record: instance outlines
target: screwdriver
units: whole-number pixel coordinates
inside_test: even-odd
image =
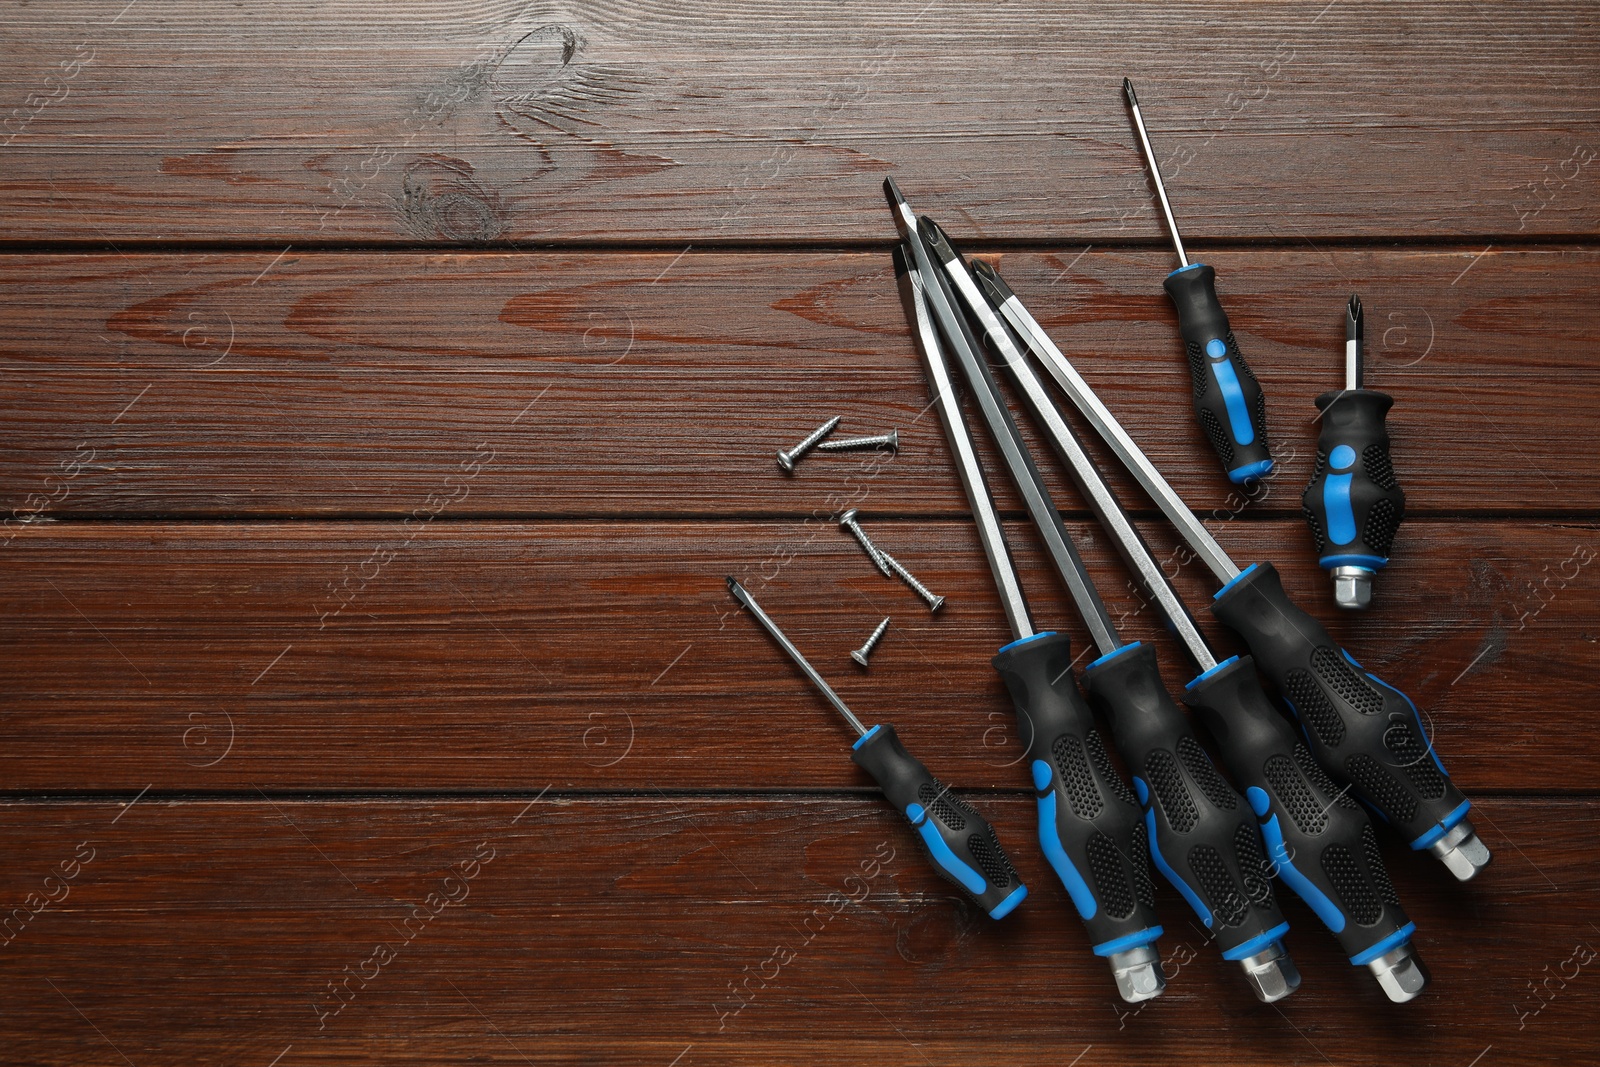
[[[1059,569],[1067,558],[1078,573],[1063,575],[1101,655],[1083,670],[1087,696],[1108,716],[1115,744],[1132,771],[1154,863],[1215,936],[1224,959],[1238,962],[1256,998],[1268,1004],[1287,996],[1299,986],[1299,974],[1281,943],[1289,927],[1276,904],[1257,827],[1239,794],[1227,784],[1193,736],[1188,719],[1171,700],[1161,682],[1152,645],[1122,642],[1075,549],[1071,553],[1051,552]],[[1048,494],[967,323],[956,309],[956,297],[945,287],[942,294],[949,310],[934,312],[959,360],[975,401],[1046,544],[1072,542]],[[964,265],[936,224],[924,217],[918,234],[925,246],[919,268],[926,284],[930,275],[943,287],[952,283],[991,339],[1000,322],[973,305],[985,306]]]
[[[1429,850],[1461,881],[1469,880],[1490,861],[1490,854],[1466,817],[1471,804],[1451,781],[1429,739],[1416,706],[1402,692],[1368,672],[1335,643],[1322,625],[1291,602],[1272,563],[1263,561],[1240,570],[1180,498],[997,273],[989,275],[990,297],[1030,351],[1176,528],[1188,546],[1222,584],[1211,605],[1212,613],[1242,636],[1261,670],[1275,685],[1297,717],[1316,760],[1388,822],[1416,850]]]
[[[1410,944],[1416,926],[1407,919],[1385,869],[1370,822],[1359,804],[1332,783],[1262,690],[1250,656],[1232,657],[1219,663],[1165,573],[1094,466],[1022,352],[1009,327],[996,319],[991,341],[1019,395],[1133,572],[1153,597],[1201,673],[1186,685],[1184,700],[1205,723],[1235,781],[1245,786],[1245,796],[1259,821],[1271,869],[1306,902],[1339,940],[1353,964],[1367,966],[1391,1001],[1404,1002],[1415,998],[1427,984],[1427,975]],[[986,262],[973,261],[990,317],[997,273]]]
[[[1012,696],[1038,806],[1038,835],[1042,851],[1064,885],[1089,934],[1094,954],[1107,960],[1123,1001],[1137,1003],[1160,995],[1166,986],[1156,942],[1163,932],[1155,916],[1145,827],[1130,789],[1110,765],[1092,717],[1070,675],[1070,637],[1064,633],[1036,632],[984,474],[962,415],[955,384],[927,306],[923,284],[902,246],[893,251],[897,280],[941,420],[1013,638],[992,660]]]
[[[1123,86],[1147,167],[1181,267],[1168,274],[1163,286],[1176,308],[1192,378],[1194,408],[1202,428],[1232,482],[1242,484],[1266,475],[1273,467],[1267,441],[1264,393],[1242,354],[1215,292],[1215,270],[1207,264],[1188,261],[1131,80],[1124,79]]]
[[[1385,420],[1394,400],[1388,394],[1364,388],[1363,309],[1359,298],[1353,294],[1347,307],[1344,389],[1324,393],[1315,400],[1321,416],[1316,467],[1303,496],[1303,509],[1319,555],[1319,564],[1332,575],[1337,606],[1351,610],[1365,609],[1371,602],[1373,573],[1387,564],[1395,534],[1404,514],[1405,498],[1393,471]]]
[[[892,725],[882,724],[867,728],[736,579],[727,577],[727,585],[734,598],[745,607],[860,736],[852,747],[852,760],[871,774],[896,810],[902,812],[918,835],[918,840],[936,871],[967,898],[996,920],[1003,918],[1021,903],[1028,893],[987,820],[943,785],[901,743]]]

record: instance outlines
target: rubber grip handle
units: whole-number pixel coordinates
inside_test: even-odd
[[[1162,932],[1155,915],[1154,888],[1150,879],[1147,831],[1131,790],[1111,764],[1090,712],[1072,679],[1069,635],[1047,632],[1006,646],[991,661],[1011,695],[1036,794],[1041,849],[1067,890],[1084,923],[1096,954],[1105,956],[1155,941]]]
[[[1183,698],[1212,736],[1234,781],[1244,787],[1246,800],[1260,822],[1269,862],[1277,876],[1306,902],[1336,937],[1353,964],[1364,964],[1410,939],[1415,929],[1405,914],[1384,865],[1371,822],[1347,789],[1335,785],[1261,688],[1251,656],[1230,658],[1189,683]]]
[[[1402,692],[1363,670],[1349,654],[1337,646],[1322,625],[1290,601],[1271,562],[1251,565],[1215,595],[1211,611],[1243,637],[1262,672],[1273,682],[1295,713],[1317,762],[1339,779],[1350,783],[1357,796],[1374,809],[1417,849],[1425,849],[1463,818],[1471,804],[1453,784],[1429,741],[1415,705]]]
[[[1358,389],[1328,392],[1318,397],[1315,403],[1322,413],[1315,469],[1303,495],[1303,512],[1312,533],[1321,566],[1327,569],[1347,565],[1376,570],[1388,563],[1394,537],[1405,511],[1405,496],[1394,474],[1385,419],[1394,399],[1376,390]]]
[[[1157,866],[1212,931],[1226,959],[1235,960],[1254,955],[1282,937],[1288,928],[1275,899],[1256,821],[1240,794],[1224,779],[1194,737],[1187,717],[1173,702],[1162,685],[1153,648],[1136,642],[1093,662],[1083,673],[1090,700],[1108,716],[1116,745],[1133,774]]]
[[[853,745],[852,760],[873,776],[892,805],[907,817],[934,869],[977,906],[997,920],[1010,913],[1028,894],[988,821],[944,786],[901,743],[891,725],[876,725]]]
[[[1215,270],[1207,264],[1196,263],[1171,273],[1163,284],[1176,309],[1192,377],[1194,410],[1202,428],[1232,482],[1240,485],[1263,476],[1273,468],[1268,444],[1264,393],[1243,356],[1215,292]]]

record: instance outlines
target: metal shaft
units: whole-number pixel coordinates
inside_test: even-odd
[[[869,731],[820,674],[757,603],[745,588],[730,575],[726,580],[731,593],[777,642],[793,661],[861,736]]]
[[[1358,296],[1352,294],[1347,311],[1347,333],[1345,359],[1345,389],[1351,391],[1363,388],[1364,368],[1363,338],[1364,330],[1364,314],[1362,305]]]
[[[1004,532],[970,435],[966,425],[948,363],[928,308],[923,282],[910,261],[909,250],[900,247],[895,253],[899,287],[923,360],[929,384],[960,479],[971,508],[982,549],[989,564],[1014,641],[1035,635],[1028,606],[1005,540]]]
[[[1167,580],[1158,562],[1100,475],[1010,333],[972,277],[966,265],[941,233],[937,251],[954,285],[978,321],[993,349],[1001,356],[1020,397],[1065,464],[1103,527],[1112,535],[1121,557],[1158,603],[1176,633],[1202,671],[1217,664],[1192,616]]]
[[[1133,86],[1130,80],[1125,77],[1123,86],[1130,106],[1136,130],[1150,175],[1174,246],[1181,266],[1187,268],[1189,264],[1164,186],[1161,174],[1152,148]]]
[[[977,382],[993,379],[982,356],[981,347],[956,305],[943,272],[935,265],[917,227],[916,218],[891,178],[885,181],[897,223],[911,251],[934,318],[973,387],[974,398],[1053,561],[1076,604],[1094,643],[1105,654],[1123,646],[1112,620],[1068,534],[1008,410],[993,390],[979,389]]]
[[[1166,217],[1166,233],[1173,235],[1173,246],[1178,252],[1178,264],[1182,267],[1189,267],[1189,257],[1184,252],[1184,238],[1178,236],[1178,219],[1173,219],[1173,205],[1166,200],[1166,187],[1162,183],[1162,167],[1155,165],[1155,149],[1150,148],[1150,135],[1144,126],[1144,115],[1139,108],[1139,98],[1133,94],[1133,82],[1123,77],[1121,90],[1128,95],[1128,105],[1133,111],[1133,129],[1139,131],[1139,147],[1144,150],[1144,162],[1150,169],[1150,182],[1155,185],[1155,197],[1162,202],[1162,212]]]
[[[1111,448],[1196,554],[1222,583],[1230,581],[1240,573],[1238,568],[1050,339],[1019,299],[1007,288],[997,295],[1003,296],[999,310],[1047,372]]]

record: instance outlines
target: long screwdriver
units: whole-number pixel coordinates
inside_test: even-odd
[[[1176,493],[996,272],[987,277],[988,296],[1033,354],[1223,586],[1213,597],[1211,611],[1245,640],[1258,664],[1294,710],[1317,760],[1395,828],[1414,850],[1427,850],[1440,859],[1458,880],[1472,879],[1492,857],[1466,817],[1471,804],[1450,779],[1432,745],[1414,703],[1399,690],[1366,671],[1333,640],[1322,625],[1291,602],[1272,563],[1258,562],[1241,571]]]
[[[1192,378],[1193,405],[1201,426],[1232,482],[1242,484],[1266,475],[1274,465],[1268,448],[1264,394],[1242,354],[1215,291],[1215,270],[1207,264],[1188,261],[1131,80],[1124,79],[1123,85],[1145,161],[1180,264],[1162,283],[1177,311]]]
[[[1012,696],[1020,737],[1024,739],[1038,807],[1038,835],[1042,851],[1064,885],[1089,934],[1093,952],[1107,960],[1122,998],[1131,1004],[1158,996],[1166,988],[1156,941],[1163,932],[1155,917],[1146,832],[1131,791],[1110,765],[1092,718],[1070,675],[1070,638],[1066,634],[1036,631],[983,472],[963,418],[954,382],[928,309],[921,276],[915,272],[903,247],[894,249],[897,280],[934,399],[1013,638],[992,660]]]
[[[1385,869],[1370,822],[1361,807],[1329,779],[1262,690],[1249,655],[1218,662],[1174,587],[1098,472],[1022,352],[1009,327],[999,320],[985,292],[983,317],[990,323],[988,338],[1022,401],[1065,465],[1129,567],[1153,597],[1201,673],[1186,685],[1184,700],[1205,723],[1260,822],[1271,869],[1302,898],[1336,936],[1354,965],[1366,965],[1391,1001],[1406,1002],[1419,995],[1428,978],[1410,943],[1416,926],[1407,919]],[[994,272],[988,264],[977,260],[971,265],[980,280]]]
[[[1063,575],[1101,655],[1084,669],[1084,689],[1110,720],[1114,740],[1134,776],[1154,862],[1214,935],[1224,959],[1238,962],[1256,998],[1268,1003],[1287,997],[1299,984],[1299,975],[1281,942],[1288,929],[1272,890],[1258,831],[1239,794],[1227,784],[1193,736],[1188,719],[1171,700],[1160,680],[1153,647],[1139,642],[1123,644],[1075,550],[1069,554],[1077,573]],[[975,401],[1024,500],[1044,502],[1029,509],[1045,542],[1071,542],[966,321],[958,310],[950,280],[963,292],[971,277],[950,268],[954,255],[941,232],[924,217],[913,251],[930,296],[938,285],[935,315],[957,356]],[[1052,552],[1057,564],[1067,554]],[[950,275],[933,264],[941,261]]]
[[[731,595],[743,605],[860,736],[852,747],[852,760],[873,776],[892,805],[908,819],[936,872],[995,920],[1005,917],[1021,903],[1028,893],[987,820],[944,786],[901,743],[892,725],[882,724],[867,728],[736,579],[726,578]]]
[[[1373,573],[1387,565],[1393,540],[1405,510],[1405,497],[1394,474],[1385,422],[1394,399],[1384,392],[1364,388],[1364,312],[1359,298],[1353,295],[1346,309],[1345,388],[1320,394],[1315,401],[1321,415],[1316,466],[1302,497],[1304,515],[1314,537],[1320,564],[1333,578],[1336,605],[1347,610],[1364,610],[1371,602]]]

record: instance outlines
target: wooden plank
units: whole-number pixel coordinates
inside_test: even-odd
[[[1496,799],[1489,836],[1498,860],[1477,882],[1461,887],[1424,859],[1388,849],[1389,868],[1418,930],[1417,946],[1433,973],[1434,991],[1405,1008],[1389,1006],[1364,971],[1351,968],[1305,907],[1289,900],[1290,948],[1304,975],[1302,990],[1275,1008],[1257,1004],[1163,885],[1159,901],[1172,980],[1168,993],[1133,1016],[1118,1002],[1061,889],[1031,846],[1032,802],[1023,798],[983,801],[1033,890],[1031,899],[999,925],[966,910],[923,866],[900,818],[871,798],[557,798],[488,800],[167,802],[0,804],[3,900],[19,905],[45,891],[63,899],[29,916],[4,947],[9,1009],[0,1018],[0,1061],[17,1064],[191,1062],[629,1062],[689,1065],[799,1063],[838,1057],[895,1065],[1019,1062],[1047,1062],[1295,1064],[1369,1062],[1377,1045],[1386,1061],[1461,1066],[1488,1051],[1499,1064],[1580,1063],[1592,1048],[1600,868],[1591,843],[1596,800]]]
[[[450,515],[802,515],[849,497],[878,512],[952,515],[966,510],[913,350],[885,254],[357,255],[248,254],[0,258],[0,416],[9,431],[0,455],[0,503],[12,519],[34,515],[402,515],[450,493]],[[1600,266],[1593,251],[1473,252],[1317,249],[1232,252],[1217,256],[1234,324],[1266,387],[1281,473],[1251,507],[1294,515],[1315,454],[1314,397],[1342,381],[1342,305],[1351,289],[1363,293],[1370,313],[1370,384],[1395,394],[1395,455],[1413,514],[1600,508],[1600,379],[1587,349],[1600,321],[1586,278]],[[1197,510],[1233,513],[1245,503],[1222,477],[1193,417],[1171,307],[1159,288],[1163,256],[1081,250],[1000,255],[1007,275]],[[889,467],[859,456],[811,460],[793,480],[780,476],[772,457],[833,413],[853,432],[901,428],[905,447]],[[998,475],[1002,506],[1021,507]],[[1075,491],[1061,490],[1062,507],[1081,510]]]
[[[7,240],[377,242],[847,240],[889,236],[876,185],[885,173],[989,238],[1157,241],[1161,236],[1119,89],[1124,74],[1136,76],[1190,238],[1592,236],[1596,207],[1596,10],[1580,0],[1541,0],[1509,12],[1458,3],[1167,5],[1158,20],[1134,3],[1019,3],[984,19],[959,6],[880,1],[773,9],[724,1],[671,15],[638,0],[531,7],[506,1],[466,6],[340,2],[223,17],[197,0],[145,0],[125,10],[81,1],[43,6],[7,4],[0,89],[7,166],[0,191]]]
[[[0,554],[0,611],[7,654],[0,662],[0,749],[7,753],[7,788],[57,791],[171,789],[672,789],[865,787],[870,781],[847,760],[848,731],[726,594],[723,575],[741,576],[866,719],[895,721],[949,780],[966,787],[1022,788],[1011,710],[987,661],[1008,634],[970,522],[873,522],[875,538],[950,602],[937,616],[872,568],[855,543],[829,523],[436,523],[277,524],[47,523],[27,527]],[[1314,566],[1303,525],[1290,521],[1233,523],[1220,533],[1244,560],[1276,556],[1293,593],[1363,661],[1426,708],[1433,738],[1465,791],[1600,789],[1593,760],[1567,760],[1552,774],[1550,738],[1576,753],[1600,737],[1592,707],[1596,606],[1593,526],[1516,522],[1420,522],[1405,528],[1370,615],[1337,617],[1326,576]],[[1070,524],[1127,637],[1155,641],[1173,687],[1192,676],[1096,530],[1078,520]],[[1030,529],[1012,527],[1038,625],[1072,632],[1080,652],[1093,655],[1059,582],[1046,568]],[[1198,610],[1214,586],[1157,525],[1146,529]],[[846,656],[885,614],[894,621],[867,674]],[[1212,623],[1219,649],[1234,644]]]

